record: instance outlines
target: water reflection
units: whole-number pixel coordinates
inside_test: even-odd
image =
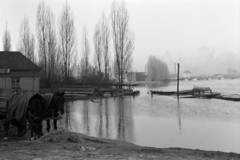
[[[157,147],[178,147],[196,149],[213,150],[217,151],[236,152],[240,152],[240,111],[239,102],[233,102],[214,99],[180,99],[178,103],[177,99],[170,96],[154,96],[153,98],[148,94],[149,88],[157,86],[156,90],[173,90],[177,88],[173,82],[167,85],[155,84],[139,86],[137,89],[142,93],[134,99],[129,97],[101,99],[96,104],[88,100],[82,101],[66,102],[66,112],[63,125],[73,131],[83,133],[91,136],[115,139],[131,142],[139,145]],[[240,81],[228,81],[225,85],[219,81],[200,82],[183,82],[179,89],[190,89],[193,85],[202,86],[210,86],[214,91],[226,94],[239,93],[240,89],[232,85]]]
[[[66,128],[70,130],[73,128],[71,127],[71,125],[72,127],[70,118],[71,116],[70,117],[71,112],[70,114],[70,109],[73,103],[71,102],[67,102],[69,103],[65,103],[65,117],[64,115],[65,119],[64,117],[65,121],[65,128]]]
[[[182,128],[181,117],[181,108],[180,103],[178,98],[177,103],[177,113],[178,117],[179,131],[180,135],[181,133]]]
[[[67,128],[77,132],[83,133],[88,135],[106,138],[118,139],[120,140],[132,142],[134,141],[134,128],[133,124],[132,99],[130,98],[108,98],[104,99],[99,99],[98,103],[94,103],[88,100],[82,101],[75,101],[74,103],[70,102],[66,102],[66,107],[71,110],[72,115],[67,111],[65,116],[66,122],[65,124]]]
[[[106,138],[109,138],[109,114],[108,103],[108,99],[104,99],[105,103],[105,113],[106,117],[105,115],[106,125]]]
[[[153,89],[161,87],[165,87],[169,85],[171,83],[167,82],[162,83],[164,82],[161,83],[161,82],[158,83],[146,84],[145,87],[149,89]]]
[[[103,137],[103,112],[102,114],[103,110],[102,99],[101,99],[98,107],[99,109],[99,128],[98,126],[99,130],[98,136],[100,137]]]
[[[84,132],[82,133],[89,135],[90,133],[90,128],[89,123],[90,125],[89,120],[90,122],[89,115],[89,104],[88,106],[89,102],[90,101],[85,101],[87,100],[83,101],[83,128]]]
[[[116,126],[118,126],[117,130],[118,128],[118,139],[123,140],[125,140],[125,130],[124,115],[124,109],[123,100],[122,98],[117,100],[119,101],[117,102],[118,106],[118,118],[119,116],[118,121],[118,125]]]

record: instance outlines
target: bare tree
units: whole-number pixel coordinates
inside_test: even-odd
[[[97,65],[96,65],[98,70],[98,74],[99,78],[101,78],[102,70],[101,72],[102,64],[102,42],[101,31],[101,27],[100,22],[98,22],[95,27],[95,31],[93,41],[94,39],[95,54],[95,58]]]
[[[35,48],[35,38],[33,34],[32,35],[32,36],[30,40],[30,44],[29,51],[31,54],[29,54],[33,57],[30,59],[34,62],[36,62]]]
[[[59,29],[60,43],[62,54],[64,70],[65,80],[69,82],[71,70],[72,69],[74,68],[73,64],[77,64],[76,63],[72,63],[75,57],[76,51],[75,52],[76,40],[75,36],[76,34],[74,24],[74,19],[73,14],[71,11],[70,7],[67,2],[66,2],[63,8],[59,21]]]
[[[37,17],[36,26],[36,31],[38,42],[38,51],[40,64],[41,64],[43,69],[44,75],[45,85],[49,85],[47,81],[47,46],[47,30],[46,28],[47,24],[46,7],[44,1],[42,1],[38,6],[36,17]]]
[[[35,47],[34,49],[35,41],[33,34],[31,38],[31,36],[29,24],[29,21],[27,17],[24,17],[23,22],[22,20],[19,32],[20,38],[18,45],[18,50],[22,52],[26,57],[33,61],[34,61],[34,51]]]
[[[149,56],[147,64],[147,77],[149,81],[156,81],[163,80],[167,80],[169,76],[169,70],[167,64],[163,61],[154,56]]]
[[[44,0],[39,4],[37,12],[37,22],[36,27],[38,42],[38,49],[40,61],[40,65],[41,63],[42,65],[44,73],[45,86],[50,87],[51,76],[53,73],[55,65],[55,56],[57,48],[56,49],[57,44],[56,37],[55,29],[56,31],[55,24],[55,17],[50,8],[45,6]]]
[[[102,44],[101,42],[102,48],[101,46],[102,50],[104,63],[104,73],[105,81],[109,79],[109,78],[108,74],[109,75],[108,71],[109,65],[110,56],[109,52],[110,48],[109,50],[110,34],[110,32],[108,24],[108,20],[106,18],[104,13],[103,12],[101,23],[101,34]]]
[[[47,15],[46,21],[47,21],[46,25],[47,43],[47,62],[47,70],[48,76],[47,74],[48,82],[49,84],[51,80],[51,77],[55,74],[54,71],[55,66],[56,62],[57,48],[56,30],[55,21],[55,17],[53,13],[50,8],[47,8],[46,17]]]
[[[6,22],[5,29],[3,36],[3,50],[6,51],[10,51],[11,49],[11,39],[10,32],[8,30],[8,22]]]
[[[111,19],[112,32],[114,49],[115,53],[115,60],[114,64],[116,64],[117,71],[116,71],[118,75],[119,86],[120,88],[122,83],[123,84],[124,77],[126,76],[127,72],[129,72],[131,68],[132,62],[132,53],[134,49],[134,37],[133,33],[129,30],[129,15],[124,2],[123,1],[119,4],[115,1],[112,6],[110,15]]]
[[[82,43],[82,53],[83,57],[82,58],[81,63],[83,63],[82,68],[84,77],[85,76],[89,75],[88,74],[88,70],[90,65],[89,64],[90,49],[89,44],[87,37],[87,31],[86,27],[83,28]]]

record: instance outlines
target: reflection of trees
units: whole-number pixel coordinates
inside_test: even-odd
[[[102,106],[103,108],[102,100],[101,98],[99,105],[99,131],[98,136],[101,137],[103,136],[103,116],[102,109],[103,109]]]
[[[72,106],[72,102],[66,102],[65,105],[65,109],[64,107],[65,113],[65,122],[66,120],[65,124],[65,128],[68,129],[72,129],[71,125],[70,114],[70,107]]]
[[[84,132],[85,130],[87,135],[90,134],[89,118],[89,114],[88,101],[85,100],[83,104],[84,105],[83,108],[83,122]]]
[[[129,142],[134,140],[133,129],[133,120],[132,107],[131,100],[133,99],[125,98],[118,98],[117,105],[118,114],[117,131],[117,138],[120,140],[125,140],[130,141]]]
[[[125,129],[124,116],[124,112],[123,99],[121,98],[119,98],[118,108],[119,114],[118,129],[118,139],[123,139],[124,141],[125,137]]]
[[[109,115],[108,111],[109,113],[108,104],[108,99],[104,99],[105,104],[104,102],[103,104],[103,99],[101,99],[98,107],[99,118],[98,131],[98,136],[101,137],[109,137]]]
[[[108,107],[108,99],[105,99],[105,111],[106,125],[106,137],[109,137],[109,116],[108,113],[109,115],[108,110],[109,110]]]
[[[133,133],[133,126],[132,103],[132,98],[116,98],[115,102],[112,98],[108,99],[100,99],[100,103],[93,103],[87,100],[81,102],[81,107],[75,110],[75,112],[80,112],[76,118],[72,117],[71,116],[72,124],[70,124],[70,120],[69,109],[72,105],[80,103],[68,104],[70,106],[66,106],[66,125],[74,127],[73,129],[83,133],[83,134],[101,137],[109,138],[113,138],[121,140],[126,140],[130,142],[134,140]],[[81,129],[79,130],[77,126],[81,126]],[[73,125],[74,122],[77,125]]]

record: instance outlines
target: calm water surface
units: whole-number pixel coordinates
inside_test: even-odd
[[[138,145],[167,148],[170,147],[177,147],[195,149],[209,150],[240,153],[240,102],[236,102],[213,99],[182,99],[178,102],[175,97],[167,96],[154,96],[152,99],[150,95],[146,93],[150,90],[176,90],[176,85],[173,83],[165,84],[144,85],[134,88],[141,91],[141,94],[133,99],[132,97],[116,98],[108,98],[100,99],[98,104],[88,100],[82,101],[70,101],[65,104],[66,112],[64,119],[60,123],[72,131],[86,134],[91,136],[115,139],[134,143]],[[223,94],[240,94],[240,79],[233,80],[222,80],[200,81],[180,81],[180,90],[191,89],[194,85],[199,86],[211,87],[214,92],[219,92]]]

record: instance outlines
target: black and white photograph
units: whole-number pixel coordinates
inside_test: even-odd
[[[93,160],[97,159],[108,160],[196,160],[240,160],[240,0],[234,0],[0,0],[0,160],[41,160],[80,159]]]

